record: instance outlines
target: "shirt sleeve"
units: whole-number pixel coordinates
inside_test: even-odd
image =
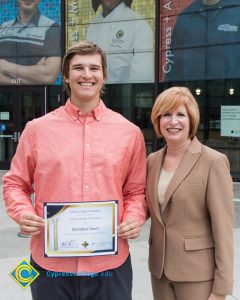
[[[232,294],[233,276],[233,219],[234,221],[233,212],[233,194],[232,181],[229,170],[229,163],[226,157],[222,155],[214,160],[211,167],[208,180],[207,193],[207,204],[210,215],[214,242],[215,246],[215,270],[213,288],[213,292],[220,295]]]
[[[132,155],[128,169],[127,178],[123,187],[124,208],[123,221],[124,221],[132,217],[134,217],[139,221],[142,226],[146,220],[147,212],[147,207],[145,198],[146,180],[146,157],[145,146],[143,136],[139,128],[135,140],[134,147],[132,153]]]
[[[31,212],[36,212],[32,204],[31,196],[34,192],[33,185],[33,178],[35,166],[35,162],[34,158],[33,149],[31,142],[30,131],[29,125],[27,125],[21,136],[17,149],[16,153],[13,158],[11,165],[10,171],[3,177],[3,196],[8,214],[13,220],[19,224],[21,217],[22,213]]]
[[[44,46],[44,50],[43,52],[42,57],[61,57],[61,35],[60,26],[56,23],[54,23],[48,30],[46,34],[45,42]]]

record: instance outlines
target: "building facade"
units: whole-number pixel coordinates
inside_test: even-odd
[[[17,0],[8,0],[0,2],[0,169],[7,169],[16,149],[20,135],[26,123],[33,118],[38,117],[62,105],[68,98],[63,90],[60,72],[60,62],[66,49],[82,40],[94,41],[106,51],[108,63],[108,78],[103,99],[107,106],[120,113],[140,127],[144,135],[147,153],[154,151],[163,146],[164,140],[156,140],[150,120],[151,109],[157,95],[166,88],[176,85],[188,86],[200,104],[201,120],[197,135],[201,142],[227,155],[231,165],[231,172],[234,180],[240,181],[240,72],[238,66],[240,55],[240,19],[240,4],[238,0],[113,0],[109,1],[89,0],[52,0],[32,1],[31,6],[26,0],[26,7],[20,7]],[[22,21],[28,12],[32,18]]]

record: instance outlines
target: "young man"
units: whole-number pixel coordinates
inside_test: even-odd
[[[12,162],[10,171],[3,177],[4,187],[4,197],[8,213],[20,226],[21,230],[32,235],[31,246],[32,264],[42,274],[31,285],[33,299],[58,300],[78,299],[91,300],[131,300],[132,272],[127,239],[136,238],[146,218],[146,206],[144,194],[145,188],[145,150],[144,141],[140,129],[120,115],[106,108],[99,96],[107,76],[106,56],[96,44],[82,43],[69,49],[64,57],[62,71],[64,83],[70,95],[66,105],[40,118],[29,122],[22,134],[18,148]],[[74,202],[103,201],[105,200],[118,200],[118,254],[110,256],[59,258],[44,258],[43,202]],[[110,270],[113,275],[109,277],[93,276],[78,276],[50,278],[46,276],[48,270],[59,272],[67,272],[72,274],[95,273]],[[36,196],[36,203],[34,208],[30,196],[34,191]]]
[[[0,26],[0,84],[12,84],[12,80],[18,79],[19,84],[50,84],[55,82],[59,73],[61,65],[60,29],[59,24],[40,14],[38,7],[40,0],[18,0],[19,9],[19,13],[14,19],[4,23]]]
[[[132,0],[92,0],[92,6],[95,13],[101,4],[102,9],[89,26],[87,30],[86,40],[87,40],[98,44],[106,52],[107,56],[109,70],[108,83],[134,83],[154,82],[153,32],[151,27],[142,16],[131,9]]]

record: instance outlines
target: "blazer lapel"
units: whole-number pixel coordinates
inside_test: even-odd
[[[179,185],[189,173],[199,158],[201,154],[201,144],[195,136],[185,153],[183,158],[178,167],[175,173],[166,190],[164,198],[164,202],[162,206],[162,211],[164,211],[173,193]]]
[[[163,224],[162,217],[159,205],[158,198],[158,183],[160,174],[162,167],[164,157],[166,149],[166,147],[162,148],[155,157],[152,163],[151,171],[151,175],[149,179],[151,182],[151,187],[152,187],[149,192],[152,194],[152,197],[149,197],[153,200],[150,202],[153,208],[153,210],[161,223]]]

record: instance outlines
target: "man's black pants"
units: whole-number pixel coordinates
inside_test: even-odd
[[[120,267],[102,272],[98,273],[88,274],[88,276],[74,276],[80,274],[64,273],[49,271],[42,268],[31,259],[31,265],[41,274],[31,285],[32,299],[35,300],[124,300],[131,300],[132,288],[132,271],[130,254],[126,261]]]

